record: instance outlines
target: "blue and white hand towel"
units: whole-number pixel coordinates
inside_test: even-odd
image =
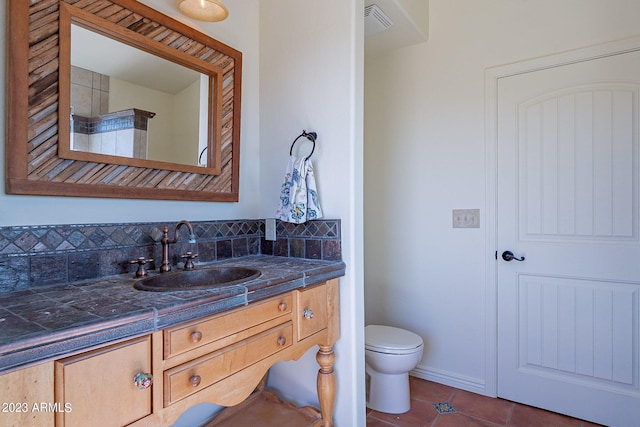
[[[310,160],[306,158],[298,158],[291,156],[289,160],[281,190],[279,206],[276,212],[276,217],[283,221],[299,224],[304,222],[322,217],[322,211],[320,206],[312,164]]]

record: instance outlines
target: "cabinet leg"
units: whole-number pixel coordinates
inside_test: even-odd
[[[322,418],[322,427],[333,427],[332,419],[335,399],[336,387],[335,373],[333,367],[335,360],[335,355],[332,346],[320,346],[318,353],[317,351],[316,359],[320,367],[317,378],[317,390]]]

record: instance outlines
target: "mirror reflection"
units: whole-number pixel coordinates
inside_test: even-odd
[[[208,135],[209,80],[208,76],[86,29],[77,25],[71,24],[71,104],[70,149],[77,151],[198,166],[207,166],[207,156],[202,154],[207,147]]]

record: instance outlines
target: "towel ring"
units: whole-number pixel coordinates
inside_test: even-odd
[[[200,153],[198,159],[198,163],[199,165],[203,165],[202,161],[202,157],[205,152],[206,151],[208,147],[204,147],[202,151]],[[205,164],[204,164],[205,166],[207,165]]]
[[[308,132],[307,134],[306,130],[303,130],[302,132],[293,142],[290,149],[290,157],[292,154],[294,146],[298,140],[302,137],[305,137],[313,143],[313,147],[310,154],[304,160],[308,160],[312,155],[315,149],[315,145],[317,137],[317,133],[315,132]]]

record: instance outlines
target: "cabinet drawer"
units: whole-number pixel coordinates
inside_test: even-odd
[[[168,370],[164,372],[164,403],[165,407],[177,401],[201,390],[255,363],[292,345],[293,341],[293,330],[292,321],[274,328],[225,348]]]
[[[297,294],[299,312],[295,315],[299,317],[297,322],[298,328],[298,339],[301,340],[323,329],[327,326],[327,287],[322,285],[299,291]]]
[[[48,362],[0,375],[0,393],[2,404],[0,411],[0,425],[18,427],[54,427],[54,412],[48,409],[54,404],[54,410],[65,410],[63,401],[60,405],[55,401],[53,388],[54,374],[53,362]],[[44,411],[39,410],[41,404],[47,405]]]
[[[70,405],[69,410],[58,414],[56,425],[60,427],[80,426],[85,427],[95,421],[105,427],[117,427],[129,424],[151,413],[151,388],[139,390],[134,383],[134,377],[138,372],[151,373],[151,338],[147,336],[64,359],[55,362],[55,401]]]
[[[289,293],[227,314],[216,316],[167,329],[164,331],[165,343],[164,354],[167,359],[195,348],[205,345],[254,326],[282,316],[290,316],[293,296]],[[286,318],[282,322],[290,319]]]

